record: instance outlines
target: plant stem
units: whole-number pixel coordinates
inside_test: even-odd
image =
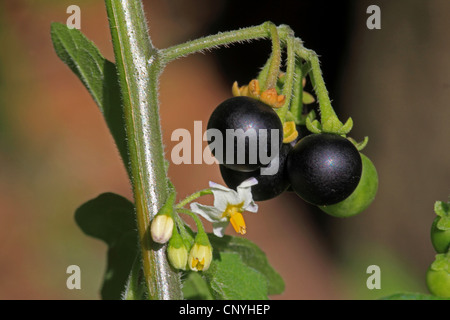
[[[334,110],[331,105],[331,101],[326,87],[323,78],[318,57],[315,55],[310,58],[311,68],[312,68],[311,73],[312,77],[311,77],[320,106],[322,124],[331,118],[338,118]]]
[[[203,232],[204,233],[205,231],[202,223],[200,219],[195,213],[188,209],[183,208],[179,208],[178,210],[177,208],[177,212],[185,214],[191,217],[194,221],[196,225],[197,229],[197,233]]]
[[[161,63],[164,65],[180,57],[186,56],[195,53],[216,48],[220,46],[245,41],[270,37],[271,33],[270,28],[274,24],[270,22],[266,22],[260,25],[221,33],[201,38],[161,50]]]
[[[281,61],[281,49],[280,40],[277,29],[276,25],[269,23],[268,26],[272,42],[272,50],[268,72],[267,76],[266,81],[260,84],[261,86],[261,91],[266,91],[264,90],[275,88],[277,82],[280,69]]]
[[[178,273],[172,270],[167,260],[165,252],[165,246],[160,246],[153,243],[149,234],[149,228],[151,220],[165,202],[168,196],[167,181],[164,165],[163,147],[158,106],[157,87],[158,80],[161,70],[160,60],[157,49],[152,46],[148,33],[142,4],[140,0],[105,0],[112,38],[124,109],[124,114],[128,143],[131,172],[137,219],[144,275],[150,299],[182,299],[181,282]]]
[[[301,61],[297,61],[295,68],[295,76],[293,90],[293,95],[292,102],[290,110],[294,118],[294,121],[299,124],[302,116],[303,108],[303,74],[302,70]]]
[[[176,206],[177,209],[182,208],[189,203],[198,198],[205,195],[210,195],[214,193],[209,188],[207,189],[201,190],[191,195],[190,195],[178,203]]]
[[[288,35],[286,38],[287,58],[287,66],[286,71],[285,80],[282,93],[286,98],[285,104],[277,112],[280,118],[283,123],[285,122],[287,113],[291,102],[293,87],[295,71],[295,65],[296,57],[294,49],[294,39],[292,29],[287,29]],[[284,26],[283,26],[284,28],[289,28]]]

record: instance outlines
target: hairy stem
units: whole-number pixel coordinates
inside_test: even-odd
[[[321,112],[322,122],[326,122],[327,119],[332,118],[337,118],[336,114],[334,110],[331,105],[331,101],[329,97],[327,89],[325,85],[320,67],[320,63],[318,58],[315,54],[315,56],[311,57],[310,61],[312,70],[311,71],[312,77],[311,77],[313,84],[319,103]]]
[[[302,102],[303,96],[303,74],[302,70],[301,61],[297,61],[295,68],[295,76],[293,88],[293,92],[292,105],[290,110],[297,125],[299,124],[302,116],[303,108],[303,100]]]
[[[208,188],[208,189],[201,190],[191,195],[190,195],[181,201],[176,205],[176,208],[182,208],[189,203],[198,198],[205,195],[209,195],[213,194],[212,190]]]
[[[183,208],[179,208],[178,210],[177,208],[177,212],[185,214],[191,217],[194,221],[196,225],[198,234],[199,233],[204,233],[205,231],[202,223],[200,219],[195,213],[188,209]]]
[[[220,46],[256,39],[267,38],[271,36],[271,31],[270,29],[273,24],[270,22],[266,22],[260,25],[221,33],[201,38],[161,50],[161,60],[164,65],[175,59],[205,50],[216,48]]]
[[[128,143],[131,173],[136,210],[136,217],[140,242],[143,270],[150,299],[182,299],[181,283],[178,273],[172,270],[166,258],[165,247],[153,243],[149,234],[149,229],[151,220],[165,202],[168,196],[167,179],[164,166],[163,148],[158,105],[157,83],[161,70],[160,60],[157,49],[153,47],[147,32],[147,28],[143,8],[140,0],[105,0],[112,38],[124,109],[124,114]]]
[[[287,113],[290,105],[293,92],[293,87],[295,71],[295,67],[296,57],[294,49],[294,39],[292,29],[287,29],[288,36],[286,37],[287,59],[287,64],[286,71],[285,80],[282,93],[286,98],[285,104],[277,112],[280,118],[283,123],[285,122]],[[283,28],[288,28],[287,26]]]
[[[276,25],[270,23],[268,26],[272,42],[272,50],[269,68],[266,80],[264,83],[261,83],[261,91],[265,91],[266,89],[270,89],[275,88],[278,78],[281,62],[281,48],[280,39]]]

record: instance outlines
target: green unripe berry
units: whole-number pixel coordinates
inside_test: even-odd
[[[450,298],[450,253],[445,254],[440,254],[436,255],[436,260],[432,264],[428,270],[426,276],[426,280],[429,291],[434,295],[440,297],[446,298]]]
[[[344,200],[336,204],[327,206],[320,206],[319,208],[323,211],[333,216],[341,218],[351,217],[360,213],[369,207],[375,198],[378,188],[378,175],[375,167],[369,158],[360,153],[362,161],[362,172],[360,182],[352,194]]]
[[[446,230],[442,230],[437,227],[437,224],[440,219],[440,217],[436,217],[434,221],[433,222],[431,230],[431,240],[434,248],[437,253],[447,253],[450,248],[450,229]]]

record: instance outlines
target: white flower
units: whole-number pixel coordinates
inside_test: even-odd
[[[237,233],[244,234],[246,233],[246,227],[242,212],[247,211],[256,213],[258,209],[258,205],[253,200],[251,191],[251,187],[259,182],[254,178],[251,178],[244,181],[238,186],[236,191],[210,181],[209,184],[214,196],[214,206],[209,206],[196,203],[191,203],[190,207],[192,211],[200,215],[209,221],[213,223],[213,231],[216,236],[223,237],[226,228],[230,222]]]

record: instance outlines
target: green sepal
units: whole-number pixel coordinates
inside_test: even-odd
[[[185,244],[184,240],[180,235],[177,230],[177,228],[174,228],[172,234],[172,236],[169,241],[168,246],[171,247],[178,249],[184,247],[186,247]]]
[[[203,246],[211,246],[211,244],[210,242],[207,234],[203,229],[199,229],[195,237],[194,243],[196,243]]]
[[[176,198],[176,193],[173,188],[168,190],[170,191],[167,199],[163,206],[160,209],[157,214],[158,215],[166,215],[172,218],[173,218],[174,210],[174,206]]]
[[[437,201],[434,206],[434,210],[435,212],[439,217],[439,219],[436,225],[437,228],[444,231],[450,230],[450,202],[446,203],[441,201]]]
[[[346,135],[352,130],[353,126],[353,122],[352,118],[349,118],[345,124],[341,127],[337,133],[342,135]]]
[[[348,140],[353,143],[355,147],[356,147],[358,151],[362,151],[367,145],[369,141],[369,137],[366,136],[363,141],[359,142],[355,141],[353,138],[349,137],[347,137]]]
[[[313,95],[305,91],[303,91],[302,98],[303,105],[304,104],[311,104],[315,102],[315,99]]]
[[[437,254],[435,257],[435,261],[431,264],[430,268],[435,271],[445,271],[450,274],[450,251],[447,253],[441,254]]]
[[[306,119],[306,126],[309,131],[316,134],[322,133],[322,127],[319,121],[318,120],[314,120],[312,121],[308,116]]]

